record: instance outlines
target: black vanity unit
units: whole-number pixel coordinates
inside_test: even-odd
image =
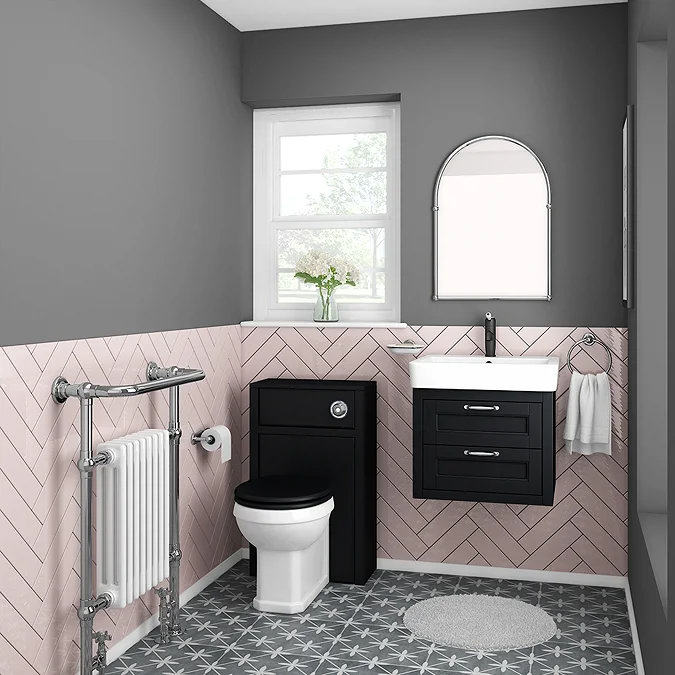
[[[298,475],[327,477],[330,482],[335,506],[330,518],[330,581],[361,584],[366,582],[376,567],[376,383],[372,381],[358,381],[267,379],[250,384],[250,479],[271,476]],[[255,574],[255,555],[252,547],[251,570]]]
[[[413,389],[413,497],[505,503],[553,505],[555,483],[555,392],[534,392]]]

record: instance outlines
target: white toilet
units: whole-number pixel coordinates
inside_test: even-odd
[[[244,537],[257,548],[257,593],[252,606],[261,611],[290,614],[304,611],[329,581],[329,519],[335,505],[327,479],[293,476],[275,476],[251,480],[241,484],[235,490],[234,516]]]

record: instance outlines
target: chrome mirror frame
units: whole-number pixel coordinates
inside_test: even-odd
[[[437,175],[434,187],[432,208],[433,216],[433,301],[446,300],[551,300],[551,266],[552,262],[551,249],[551,217],[552,203],[550,179],[543,163],[534,151],[524,143],[516,139],[500,135],[486,135],[469,140],[452,151],[443,163]],[[439,195],[441,180],[448,165],[456,155],[468,147],[479,142],[496,140],[506,141],[516,145],[527,151],[537,162],[544,176],[547,190],[547,244],[548,252],[547,267],[548,271],[547,292],[546,296],[503,296],[439,295],[439,256],[438,241],[439,219]]]

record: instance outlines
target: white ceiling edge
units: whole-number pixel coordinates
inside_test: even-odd
[[[407,19],[476,14],[625,3],[629,0],[310,0],[201,0],[241,32],[261,30]]]

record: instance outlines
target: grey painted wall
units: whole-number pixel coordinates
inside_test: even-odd
[[[490,308],[501,324],[625,326],[626,316],[621,301],[621,134],[626,102],[626,4],[593,7],[256,32],[243,34],[243,100],[256,107],[316,103],[362,96],[401,94],[401,189],[403,285],[402,290],[402,320],[414,324],[473,324]],[[517,137],[531,146],[544,162],[551,176],[553,199],[553,299],[550,303],[539,301],[431,301],[431,197],[435,176],[446,154],[471,137],[495,133]]]
[[[638,510],[665,514],[667,505],[668,370],[662,365],[668,362],[669,345],[668,324],[668,285],[664,282],[668,277],[667,153],[667,42],[650,42],[639,45],[637,65],[636,144],[635,164],[636,178],[636,221],[638,225],[635,258],[637,281],[635,290],[637,319],[634,337],[636,344],[636,370],[635,375],[636,415],[633,421],[636,427],[635,447],[639,449],[638,482]]]
[[[669,335],[675,335],[675,264],[675,236],[671,236],[675,229],[675,182],[672,178],[675,174],[675,91],[675,3],[668,2],[668,23],[669,27],[668,54],[668,99],[669,113],[668,118],[669,153],[668,157],[669,177],[668,211],[669,231],[668,251],[670,263],[668,273],[669,301],[669,314],[668,325]],[[668,478],[669,486],[668,531],[668,576],[669,580],[668,593],[670,644],[675,640],[675,574],[675,462],[672,458],[675,445],[675,410],[671,405],[670,409],[668,435]],[[675,401],[675,358],[670,357],[668,361],[669,391],[669,401]]]
[[[629,521],[629,578],[646,674],[651,675],[666,675],[672,672],[672,659],[668,650],[663,646],[671,644],[675,638],[675,626],[673,620],[669,623],[660,601],[659,594],[639,519],[637,481],[641,451],[636,439],[637,415],[640,393],[637,388],[638,312],[637,307],[628,312],[629,344]],[[637,43],[667,40],[668,25],[675,27],[675,3],[669,3],[664,0],[629,0],[628,73],[629,103],[637,103]],[[669,60],[669,137],[675,138],[675,74],[675,41],[668,42]],[[669,578],[675,580],[675,519],[672,505],[669,510],[668,556]],[[663,271],[663,283],[668,285],[668,329],[675,332],[675,292],[673,276]],[[662,363],[662,357],[654,355],[661,367],[668,370],[668,387],[670,392],[675,382],[675,359],[669,358],[667,364]],[[675,462],[668,462],[668,491],[671,506],[675,487]],[[667,434],[669,448],[673,447],[675,439],[675,413],[670,409]],[[671,180],[669,199],[669,231],[674,227],[672,207],[675,197]],[[675,260],[675,244],[673,236],[668,238],[668,260]],[[675,152],[670,143],[669,165],[671,172],[675,166]],[[674,607],[673,583],[669,583],[669,607]],[[640,243],[640,223],[636,222],[636,245]],[[667,16],[670,4],[671,16]]]
[[[197,0],[121,0],[116,2],[5,0],[0,4],[0,228],[0,345],[236,323],[250,294],[250,158],[251,110],[240,101],[239,33]]]

